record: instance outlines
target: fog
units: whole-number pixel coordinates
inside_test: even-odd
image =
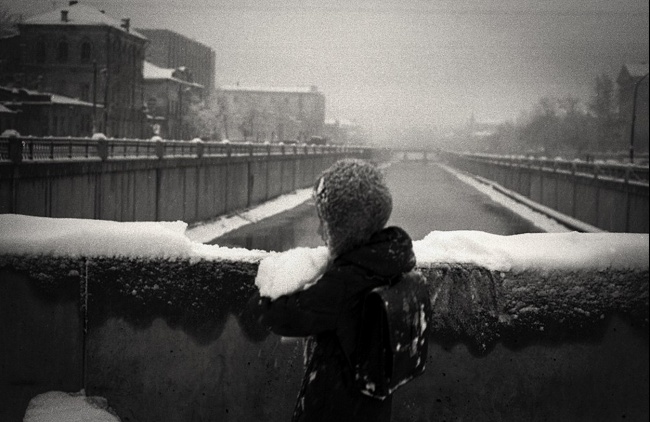
[[[101,8],[115,18],[130,17],[135,28],[167,28],[204,43],[216,51],[216,85],[240,84],[245,85],[291,86],[316,85],[326,98],[327,117],[354,120],[364,126],[376,140],[388,139],[395,130],[413,127],[441,127],[463,123],[473,114],[479,121],[511,120],[545,96],[589,98],[595,75],[606,73],[614,78],[624,62],[648,62],[648,0],[500,0],[496,1],[474,0],[383,0],[365,1],[329,0],[193,0],[126,0],[122,1],[80,0],[85,4]],[[7,9],[28,16],[68,2],[37,0],[8,1]]]

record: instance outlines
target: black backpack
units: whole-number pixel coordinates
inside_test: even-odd
[[[396,390],[424,372],[428,348],[428,323],[431,311],[431,300],[425,277],[417,271],[411,271],[400,276],[400,280],[392,285],[373,289],[364,299],[359,341],[351,362],[354,369],[355,379],[358,387],[363,394],[382,401]]]

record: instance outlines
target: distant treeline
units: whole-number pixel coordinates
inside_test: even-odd
[[[560,98],[547,97],[540,99],[531,111],[523,114],[518,120],[499,125],[493,133],[484,137],[475,147],[485,152],[502,153],[519,153],[550,156],[577,157],[582,158],[607,154],[616,154],[623,155],[629,150],[629,120],[629,116],[623,116],[619,110],[614,81],[607,74],[595,77],[592,96],[587,103],[571,96]],[[647,141],[646,146],[638,145],[636,151],[647,153]]]

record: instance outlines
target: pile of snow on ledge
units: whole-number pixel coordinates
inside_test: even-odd
[[[323,246],[316,248],[297,248],[281,253],[271,255],[261,261],[257,273],[255,284],[259,289],[260,295],[274,299],[278,297],[295,291],[307,289],[317,281],[324,273],[330,260],[330,256],[327,247]]]
[[[421,240],[413,242],[418,265],[423,266],[439,264],[472,264],[498,271],[533,269],[551,270],[556,269],[648,269],[649,234],[603,233],[537,233],[503,236],[475,231],[434,231]],[[185,234],[186,222],[120,222],[80,219],[60,219],[8,214],[1,214],[0,219],[0,254],[70,256],[115,256],[164,258],[220,259],[256,261],[279,253],[207,245],[190,240]],[[306,273],[298,277],[307,279],[322,263],[323,251],[314,253],[301,252],[290,258],[294,261],[284,272],[294,274],[300,269]]]
[[[564,270],[593,269],[648,269],[649,253],[649,234],[607,233],[534,233],[503,236],[477,231],[433,231],[422,240],[414,242],[414,249],[417,259],[418,265],[430,265],[451,263],[472,264],[496,271],[519,271],[529,269],[549,270],[558,269]]]
[[[215,245],[204,245],[190,240],[185,234],[187,223],[181,221],[169,222],[120,222],[101,220],[38,217],[12,214],[0,214],[0,254],[65,256],[74,257],[97,257],[101,256],[116,257],[121,256],[151,258],[198,258],[211,259],[256,260],[267,253],[260,251],[250,251],[246,249],[219,247]]]
[[[82,392],[72,394],[58,391],[51,391],[37,396],[32,399],[29,404],[22,422],[120,422],[120,418],[116,416],[109,411],[107,402],[104,398],[98,397],[87,397],[82,389]]]

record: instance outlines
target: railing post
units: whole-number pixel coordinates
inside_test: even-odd
[[[631,225],[630,222],[631,201],[630,186],[630,168],[626,167],[624,176],[625,194],[626,208],[625,219],[625,232],[629,234]]]
[[[106,161],[107,160],[109,155],[108,152],[108,141],[105,139],[101,139],[97,141],[97,152],[99,157],[102,161]]]
[[[159,158],[157,159],[162,159],[164,156],[165,148],[162,140],[156,140],[156,156]]]
[[[8,150],[10,160],[15,164],[20,164],[23,159],[23,141],[20,139],[12,136],[9,140],[9,152]]]
[[[577,166],[575,162],[571,162],[571,171],[573,187],[572,198],[572,212],[571,216],[575,218],[576,217],[577,203],[577,174],[576,176],[577,170]]]
[[[197,152],[197,158],[202,158],[204,154],[204,144],[202,143],[198,143],[196,144]]]

